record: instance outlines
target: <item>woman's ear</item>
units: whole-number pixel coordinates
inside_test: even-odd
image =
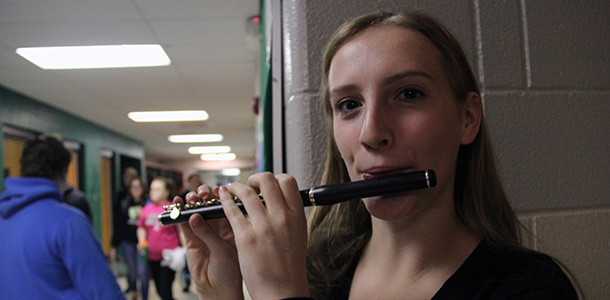
[[[469,93],[462,109],[464,126],[462,135],[461,144],[466,145],[472,143],[476,137],[479,131],[483,115],[483,111],[481,98],[479,94],[475,92],[469,92]]]

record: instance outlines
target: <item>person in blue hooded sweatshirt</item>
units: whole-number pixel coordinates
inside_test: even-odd
[[[2,244],[0,254],[0,294],[2,299],[125,299],[122,292],[107,264],[105,257],[88,219],[81,211],[62,202],[62,191],[65,187],[67,170],[70,160],[70,154],[58,138],[45,136],[26,141],[21,160],[22,177],[7,177],[4,183],[5,190],[0,199],[0,240]]]

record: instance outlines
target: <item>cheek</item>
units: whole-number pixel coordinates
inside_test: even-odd
[[[436,168],[438,172],[451,173],[451,169],[455,167],[457,155],[460,146],[459,133],[459,126],[455,119],[448,118],[438,118],[435,120],[424,124],[416,138],[422,143],[418,144],[419,150],[421,163],[425,164],[424,168]],[[447,169],[446,171],[440,169]]]
[[[357,137],[352,134],[345,126],[338,126],[336,122],[334,124],[333,131],[335,142],[340,153],[342,157],[346,163],[353,161],[353,154],[351,150],[353,148],[353,144],[358,141]]]

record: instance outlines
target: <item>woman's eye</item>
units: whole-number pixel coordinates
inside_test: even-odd
[[[344,99],[346,100],[339,101],[336,105],[336,109],[340,112],[346,114],[351,112],[355,109],[361,106],[361,103],[352,99]]]
[[[420,89],[414,88],[407,88],[400,91],[400,92],[397,98],[407,101],[412,101],[425,96],[425,95]]]

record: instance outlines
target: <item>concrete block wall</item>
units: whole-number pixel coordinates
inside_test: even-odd
[[[462,43],[481,84],[485,110],[507,192],[522,221],[537,237],[529,246],[555,256],[573,272],[581,287],[585,299],[610,299],[610,153],[610,31],[610,2],[598,0],[568,1],[542,0],[438,0],[434,1],[376,0],[329,1],[325,0],[283,0],[282,4],[284,72],[284,92],[287,172],[297,178],[301,187],[306,188],[319,183],[324,162],[325,136],[318,95],[322,49],[333,31],[346,19],[375,10],[419,10],[435,16],[451,29]]]

